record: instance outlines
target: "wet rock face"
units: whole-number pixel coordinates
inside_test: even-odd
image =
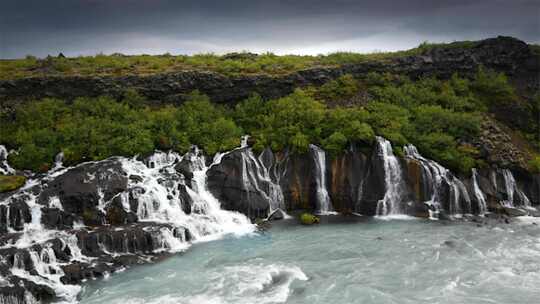
[[[162,238],[161,229],[167,229],[172,231],[174,236],[183,241],[191,241],[190,233],[185,228],[179,228],[164,224],[146,222],[127,225],[118,226],[113,229],[106,227],[100,227],[91,231],[80,231],[76,233],[78,241],[78,245],[83,255],[94,257],[99,257],[103,255],[107,255],[107,252],[114,253],[149,255],[153,254],[157,250],[165,250],[167,245]]]
[[[105,215],[103,210],[99,210],[99,205],[111,200],[117,195],[127,189],[128,183],[128,177],[119,159],[113,158],[99,162],[83,164],[73,168],[47,182],[44,186],[44,191],[40,193],[38,200],[41,205],[50,205],[52,200],[58,199],[63,210],[67,213],[73,214],[81,218],[86,225],[100,225],[105,219]]]
[[[154,260],[167,255],[166,251],[169,247],[168,240],[163,235],[163,231],[170,231],[172,236],[180,241],[187,242],[191,240],[191,235],[187,229],[160,223],[145,222],[127,225],[113,226],[104,226],[94,229],[84,229],[76,232],[74,236],[78,247],[66,244],[66,240],[55,238],[41,244],[37,244],[27,248],[18,248],[12,247],[0,248],[0,274],[4,284],[0,284],[0,299],[10,299],[14,302],[6,303],[25,303],[31,297],[44,303],[57,300],[55,291],[50,287],[11,274],[11,269],[16,268],[33,275],[37,275],[45,269],[53,274],[61,274],[60,281],[64,284],[81,284],[83,280],[99,278],[130,265],[146,263],[150,260]],[[21,238],[23,234],[5,234],[0,237],[0,244],[15,242]],[[53,261],[62,263],[60,269],[55,268],[54,264],[48,264]],[[74,248],[79,248],[80,252],[76,252]],[[47,255],[43,253],[47,250]]]
[[[383,199],[386,191],[385,182],[385,175],[384,162],[380,154],[375,149],[371,153],[367,169],[362,187],[362,195],[361,202],[356,205],[356,211],[362,214],[371,216],[376,215],[376,210],[378,202]]]
[[[538,58],[523,41],[507,37],[482,40],[471,47],[458,47],[436,48],[422,54],[394,59],[387,62],[368,62],[334,68],[314,68],[276,77],[265,75],[244,75],[227,77],[218,73],[190,71],[142,76],[132,76],[80,77],[82,76],[31,78],[0,81],[0,103],[7,107],[18,100],[31,98],[54,97],[65,99],[73,99],[80,96],[91,96],[108,95],[118,97],[122,96],[127,88],[137,88],[138,92],[149,99],[164,102],[177,102],[194,90],[198,90],[207,95],[215,102],[229,103],[244,99],[256,92],[265,98],[277,98],[291,93],[297,86],[318,85],[348,73],[354,76],[362,76],[369,72],[380,72],[403,73],[413,77],[428,76],[449,77],[456,72],[467,75],[475,72],[480,65],[506,73],[519,85],[533,91],[538,88],[539,63]]]
[[[186,183],[192,185],[192,180],[194,176],[193,172],[200,170],[202,170],[205,164],[201,160],[201,154],[203,153],[197,150],[192,150],[186,154],[179,163],[174,166],[176,171],[184,176]]]
[[[349,150],[342,155],[330,159],[329,172],[329,192],[334,210],[343,213],[348,213],[356,211],[356,206],[362,198],[362,186],[365,177],[363,173],[367,171],[367,158],[364,154],[354,150]]]
[[[12,286],[4,286],[0,287],[0,299],[4,301],[3,303],[34,303],[31,301],[38,301],[38,303],[49,303],[56,299],[55,291],[51,288],[43,285],[39,285],[31,281],[19,278],[14,280]]]
[[[405,157],[398,160],[401,171],[398,193],[401,212],[418,217],[428,217],[434,212],[446,217],[456,214],[477,214],[489,211],[499,210],[502,202],[512,200],[511,205],[520,208],[527,205],[539,205],[539,176],[518,170],[504,172],[502,169],[483,169],[478,171],[476,189],[470,176],[456,176],[440,165],[417,154],[417,157]],[[383,156],[377,148],[360,150],[355,147],[341,155],[326,158],[326,186],[333,210],[342,213],[356,212],[371,216],[376,215],[378,206],[386,193],[386,174]],[[211,191],[227,209],[241,212],[252,218],[265,217],[269,213],[266,183],[261,177],[256,166],[249,163],[255,161],[247,156],[248,148],[234,151],[224,157],[221,163],[211,168],[208,173],[208,184]],[[265,151],[255,160],[265,168],[269,168],[271,180],[281,186],[285,210],[303,210],[318,211],[317,175],[321,173],[315,164],[314,154],[294,155],[284,152],[274,154],[270,151]],[[475,193],[477,188],[482,194]]]
[[[261,163],[253,156],[248,155],[248,148],[243,148],[232,152],[225,155],[220,163],[211,167],[207,174],[208,176],[208,187],[213,194],[222,204],[222,208],[229,210],[238,211],[245,214],[252,219],[259,218],[265,218],[270,210],[270,203],[264,190],[268,188],[267,182],[263,179],[260,170]]]
[[[21,199],[17,199],[10,204],[0,205],[0,232],[4,233],[8,231],[8,228],[18,231],[22,230],[25,223],[31,222],[31,216],[29,208],[27,204]]]
[[[521,169],[512,170],[508,169],[490,168],[480,169],[478,179],[480,188],[485,195],[488,202],[488,206],[493,210],[500,210],[501,204],[505,204],[512,208],[516,207],[535,206],[540,206],[540,174],[531,174]]]

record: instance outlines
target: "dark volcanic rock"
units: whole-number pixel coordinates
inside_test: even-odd
[[[203,169],[205,165],[202,161],[201,156],[202,152],[196,149],[194,149],[186,154],[179,163],[175,165],[175,170],[179,173],[183,175],[186,181],[186,183],[191,184],[193,177],[193,172]]]
[[[54,198],[58,198],[65,212],[74,214],[82,218],[83,222],[88,225],[100,225],[105,220],[103,212],[97,208],[99,204],[109,201],[114,197],[127,189],[128,179],[126,172],[123,170],[121,162],[115,158],[111,158],[104,161],[85,163],[70,169],[46,183],[44,191],[39,195],[39,202],[44,205],[48,205],[50,200]]]
[[[329,183],[328,191],[331,199],[334,210],[344,213],[349,213],[356,210],[356,205],[360,199],[361,190],[360,186],[363,182],[367,164],[367,157],[354,146],[350,146],[352,147],[342,155],[330,159],[330,167],[328,179]]]
[[[78,244],[83,254],[89,256],[97,257],[108,254],[106,252],[119,253],[123,253],[147,255],[151,254],[158,250],[164,250],[168,247],[162,236],[162,229],[169,229],[175,237],[184,241],[190,241],[190,235],[187,229],[174,227],[166,224],[162,224],[146,222],[128,225],[112,227],[100,227],[91,231],[79,231],[76,233],[78,240]]]
[[[24,201],[24,196],[11,199],[11,204],[4,205],[0,205],[0,232],[7,232],[8,227],[19,231],[23,229],[25,223],[31,222],[31,216],[30,211],[28,205]]]
[[[72,214],[63,211],[56,208],[42,208],[42,216],[41,221],[44,226],[48,229],[54,229],[61,230],[68,229],[72,228],[74,223],[80,219]]]
[[[280,171],[284,173],[280,180],[280,184],[283,190],[283,194],[287,210],[297,210],[302,209],[316,211],[316,185],[314,173],[314,163],[309,154],[302,155],[290,154],[287,151],[276,155],[280,162]]]
[[[366,173],[365,181],[362,188],[362,198],[361,203],[356,206],[356,211],[364,215],[375,215],[378,202],[384,197],[386,190],[384,164],[381,153],[383,153],[377,150],[381,148],[379,146],[372,152]]]
[[[267,187],[266,182],[260,178],[260,174],[258,170],[259,163],[256,159],[249,156],[249,148],[242,148],[234,151],[225,155],[220,163],[211,167],[207,172],[208,178],[208,186],[210,190],[221,202],[224,209],[242,212],[252,219],[259,218],[266,218],[270,207],[269,201],[261,187]]]
[[[285,213],[281,209],[277,209],[269,215],[267,220],[270,221],[272,221],[281,220],[285,218]]]
[[[318,85],[347,73],[357,76],[362,76],[369,72],[383,72],[402,73],[415,78],[423,76],[436,76],[446,78],[457,72],[466,75],[474,73],[480,65],[503,72],[510,76],[516,84],[530,91],[538,89],[540,65],[538,58],[524,42],[510,37],[499,37],[480,41],[469,47],[436,47],[421,54],[374,62],[369,61],[347,66],[331,68],[313,68],[281,76],[261,75],[244,75],[227,77],[214,72],[186,71],[182,72],[150,75],[116,76],[98,76],[40,77],[0,81],[0,103],[7,107],[8,103],[23,99],[50,97],[69,99],[81,96],[92,96],[107,95],[121,97],[127,89],[134,89],[149,99],[171,103],[181,102],[190,91],[197,90],[208,95],[214,102],[236,102],[257,93],[266,98],[277,98],[291,93],[297,86]]]

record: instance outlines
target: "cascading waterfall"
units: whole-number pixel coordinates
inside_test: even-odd
[[[9,165],[7,160],[9,154],[5,146],[1,145],[0,146],[0,174],[6,175],[9,174],[14,174],[15,172],[15,170]]]
[[[145,222],[142,232],[154,228],[158,235],[151,235],[153,252],[169,251],[174,252],[187,250],[191,242],[209,241],[228,235],[242,235],[254,231],[254,226],[246,216],[237,212],[222,210],[220,203],[207,188],[207,172],[211,167],[220,163],[224,155],[240,149],[245,188],[255,190],[269,201],[271,211],[285,208],[284,197],[274,165],[263,162],[263,154],[256,157],[244,137],[240,148],[214,156],[212,164],[208,165],[203,154],[194,146],[193,151],[183,156],[176,153],[156,152],[142,161],[132,158],[113,158],[128,184],[126,191],[115,192],[112,198],[107,196],[110,192],[101,184],[97,184],[97,209],[106,212],[110,206],[137,214],[139,222]],[[99,261],[99,257],[83,255],[89,248],[78,245],[80,235],[73,232],[82,225],[75,223],[73,231],[45,229],[48,208],[64,212],[62,196],[55,191],[42,198],[38,192],[47,190],[48,181],[71,169],[62,166],[63,154],[57,154],[54,166],[47,175],[28,180],[26,184],[12,195],[0,201],[6,220],[8,233],[21,234],[18,238],[2,244],[2,249],[17,250],[26,250],[33,266],[25,264],[24,255],[15,252],[11,271],[13,275],[53,289],[62,300],[74,301],[81,287],[74,285],[66,285],[60,280],[64,274],[62,267],[73,262],[91,264]],[[421,156],[413,145],[407,145],[404,149],[406,156],[420,162],[430,198],[426,203],[434,207],[433,217],[441,207],[442,191],[446,188],[449,193],[449,214],[458,214],[470,210],[470,199],[463,183],[442,166]],[[378,136],[377,154],[382,161],[384,172],[385,195],[377,204],[377,216],[404,214],[403,202],[405,183],[400,162],[393,152],[389,141]],[[315,145],[310,145],[314,163],[314,173],[316,185],[317,212],[323,214],[332,212],[332,205],[327,188],[326,152]],[[125,237],[117,249],[112,248],[105,235],[96,237],[99,249],[113,257],[134,252],[142,252],[136,242]],[[510,170],[503,170],[504,186],[509,199],[504,203],[512,207],[515,200],[521,206],[530,206],[530,201],[518,187]],[[473,169],[473,188],[480,214],[487,213],[486,198],[479,185],[477,171]],[[84,173],[81,184],[90,184],[96,180],[107,181],[115,169],[108,168],[102,171],[91,171]],[[188,161],[193,174],[190,184],[186,184],[183,176],[176,171],[175,166],[180,161]],[[4,160],[7,155],[6,147],[0,146],[0,169],[10,168]],[[69,254],[66,258],[64,253],[56,255],[58,243],[51,243],[55,238]],[[17,201],[23,201],[28,208],[24,217],[18,205],[10,205]],[[113,228],[124,236],[128,235],[127,228],[120,226]],[[10,221],[10,214],[18,221],[27,221],[21,226]],[[179,237],[180,228],[186,228],[189,233]],[[93,229],[87,226],[84,233],[94,233]],[[159,223],[158,228],[147,223]],[[28,303],[32,296],[29,292]]]
[[[75,285],[66,285],[61,282],[61,277],[65,274],[60,266],[64,264],[58,262],[54,251],[48,246],[51,244],[45,244],[45,247],[39,251],[29,250],[29,255],[33,265],[33,268],[38,275],[32,273],[26,269],[26,266],[21,256],[17,252],[14,256],[14,259],[12,271],[13,274],[19,277],[24,278],[37,284],[48,286],[54,290],[60,298],[64,299],[68,303],[75,302],[76,296],[80,291],[82,287]]]
[[[123,159],[123,168],[130,174],[134,174],[143,177],[143,182],[134,182],[130,187],[145,189],[136,193],[135,198],[138,202],[138,214],[140,221],[145,221],[169,223],[187,228],[195,241],[214,239],[226,234],[243,234],[254,230],[248,218],[239,213],[220,209],[220,202],[208,191],[206,183],[206,174],[209,168],[205,163],[204,156],[194,152],[191,156],[201,169],[193,172],[193,189],[186,186],[186,190],[193,202],[191,214],[186,214],[182,208],[183,198],[178,190],[179,186],[185,186],[181,179],[169,178],[166,183],[161,182],[164,175],[175,176],[176,172],[172,166],[176,160],[182,159],[177,157],[160,157],[160,161],[152,161],[150,167],[146,166],[143,162],[133,159]],[[220,162],[223,155],[217,154],[211,166]]]
[[[487,211],[487,204],[486,199],[484,194],[481,190],[478,184],[478,176],[477,169],[473,167],[472,171],[473,187],[474,194],[478,203],[479,214],[482,215],[486,213]]]
[[[316,183],[317,213],[320,214],[328,214],[333,213],[333,211],[330,197],[327,190],[326,175],[326,154],[324,150],[315,145],[310,145],[310,150],[313,152],[315,164],[315,173]]]
[[[377,151],[378,155],[382,158],[384,168],[385,188],[386,190],[383,199],[378,202],[377,207],[377,216],[395,215],[404,213],[399,203],[402,201],[403,184],[402,173],[398,158],[394,156],[391,144],[389,141],[381,137],[377,137],[378,148]]]
[[[526,208],[531,206],[530,200],[528,198],[518,187],[513,175],[511,171],[507,169],[502,169],[502,173],[504,180],[505,189],[507,194],[507,199],[501,202],[504,206],[509,207],[515,207],[514,200],[516,194],[519,200],[519,205]]]
[[[236,212],[221,210],[219,201],[208,191],[206,184],[206,174],[209,168],[205,163],[204,156],[199,155],[193,159],[201,168],[193,172],[193,189],[185,185],[184,180],[174,169],[174,164],[183,158],[179,154],[157,152],[146,159],[146,163],[135,159],[117,158],[127,176],[135,175],[139,177],[129,181],[127,190],[121,192],[109,200],[105,200],[105,195],[102,189],[97,190],[99,198],[97,209],[104,211],[114,199],[119,199],[122,207],[127,212],[137,212],[140,222],[155,222],[188,229],[190,240],[176,234],[173,229],[164,226],[158,230],[158,235],[153,235],[156,253],[163,251],[175,252],[186,250],[190,245],[189,241],[198,242],[216,239],[229,234],[242,235],[254,231],[255,227],[246,216]],[[74,262],[92,263],[95,258],[84,256],[78,245],[78,237],[70,232],[45,229],[41,222],[42,208],[47,207],[63,210],[62,204],[58,196],[51,196],[45,201],[38,203],[36,194],[32,188],[69,170],[63,167],[61,154],[56,159],[55,165],[46,176],[39,179],[31,179],[15,194],[0,203],[6,207],[8,232],[15,232],[10,228],[9,215],[12,210],[10,203],[16,200],[22,200],[28,206],[31,220],[25,224],[19,238],[15,241],[6,243],[2,248],[14,247],[18,250],[27,250],[35,271],[26,270],[23,259],[16,254],[11,272],[15,276],[52,288],[60,299],[69,302],[75,302],[80,289],[79,285],[66,285],[59,279],[64,276],[61,266]],[[59,262],[49,242],[57,238],[70,252],[69,262],[65,263]],[[108,252],[112,257],[129,253],[130,247],[137,252],[136,243],[129,245],[126,237],[122,252]],[[192,212],[184,212],[183,206],[185,202],[180,190],[183,186],[192,205]],[[89,174],[82,183],[88,183],[99,177]],[[98,245],[104,252],[108,253],[104,243],[98,237]],[[220,162],[223,154],[217,154],[211,166]],[[131,210],[132,199],[136,201],[138,210]],[[42,249],[31,249],[35,246]]]
[[[258,158],[255,157],[251,148],[247,148],[241,152],[242,166],[242,179],[244,183],[244,189],[254,188],[265,200],[269,202],[270,210],[269,214],[270,214],[278,209],[284,210],[285,208],[283,193],[280,185],[272,180],[270,176],[269,169],[265,167],[263,162]]]
[[[437,218],[441,208],[441,187],[444,181],[450,187],[449,207],[448,213],[457,216],[461,215],[463,211],[460,205],[460,201],[462,197],[468,205],[468,209],[467,212],[470,212],[471,201],[468,193],[463,183],[448,170],[436,162],[425,158],[421,156],[415,146],[409,144],[404,147],[405,156],[409,158],[417,161],[421,164],[425,178],[430,187],[429,188],[431,196],[429,201],[424,202],[430,206],[430,218]]]
[[[276,210],[281,209],[284,213],[286,208],[284,199],[283,192],[279,183],[279,179],[275,183],[272,179],[270,175],[270,169],[266,167],[261,159],[263,154],[261,153],[257,159],[257,160],[260,165],[262,174],[261,178],[267,183],[269,188],[268,191],[268,198],[270,202],[270,214]],[[279,178],[279,174],[275,177]]]

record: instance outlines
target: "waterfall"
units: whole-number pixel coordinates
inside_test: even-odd
[[[377,137],[378,148],[377,150],[378,156],[382,158],[383,162],[385,189],[384,198],[380,200],[377,205],[377,216],[381,216],[403,214],[400,204],[403,196],[403,183],[401,167],[397,158],[393,153],[391,143],[387,140],[381,137]]]
[[[64,168],[63,164],[64,158],[64,154],[62,151],[55,156],[54,161],[53,168],[52,166],[51,172],[57,171],[58,170]]]
[[[131,182],[130,188],[135,189],[140,188],[144,190],[131,192],[138,205],[137,214],[140,221],[163,222],[187,228],[192,235],[194,241],[199,241],[215,239],[227,234],[244,234],[254,230],[248,218],[237,212],[227,211],[220,208],[220,202],[211,194],[206,185],[208,168],[222,161],[223,154],[216,154],[214,161],[211,165],[207,166],[203,155],[194,147],[195,153],[191,153],[185,156],[151,156],[147,166],[142,162],[135,159],[123,159],[123,168],[129,174],[137,175],[142,177],[142,181],[136,182]],[[176,161],[183,159],[183,157],[189,157],[196,165],[193,174],[192,185],[185,185],[183,180],[177,176],[173,166]],[[184,200],[181,192],[177,190],[184,185],[187,193],[193,202],[191,213],[186,214],[182,207]]]
[[[315,176],[316,182],[317,214],[328,214],[333,212],[330,197],[327,190],[326,175],[326,154],[324,150],[315,145],[309,145],[310,149],[313,153],[315,164]]]
[[[470,207],[471,201],[467,191],[463,183],[448,170],[436,162],[425,158],[421,156],[415,146],[409,144],[404,147],[405,156],[409,158],[417,161],[421,164],[426,182],[429,186],[429,190],[431,195],[430,200],[425,202],[426,204],[430,206],[430,218],[437,218],[441,209],[442,191],[442,186],[445,182],[449,187],[449,210],[445,210],[450,214],[457,216],[461,215],[463,212],[460,203],[462,197],[464,199],[470,212]]]
[[[507,199],[501,201],[501,204],[506,207],[515,207],[514,202],[514,198],[516,194],[519,200],[520,206],[526,207],[530,207],[531,205],[530,201],[526,195],[519,189],[513,175],[511,171],[507,169],[503,169],[502,172],[505,188],[507,195]]]
[[[16,173],[15,172],[15,171],[8,163],[7,159],[9,154],[5,146],[1,145],[0,146],[0,174],[7,175]]]
[[[484,194],[481,190],[478,184],[478,176],[477,169],[473,167],[472,171],[473,187],[474,194],[478,203],[479,214],[482,215],[486,213],[487,211],[487,204],[486,199]]]
[[[270,176],[269,168],[267,168],[261,160],[261,156],[258,158],[255,157],[251,148],[246,148],[241,152],[242,166],[242,179],[244,183],[244,187],[249,195],[249,190],[252,186],[265,200],[269,202],[270,210],[269,214],[278,209],[284,210],[285,208],[283,192],[279,184],[273,181]]]

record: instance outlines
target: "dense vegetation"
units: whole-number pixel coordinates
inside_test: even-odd
[[[193,70],[215,71],[226,75],[264,73],[273,75],[293,72],[311,67],[326,66],[336,66],[376,60],[385,60],[398,57],[423,53],[435,47],[472,47],[476,43],[466,41],[447,44],[440,44],[422,43],[419,47],[404,51],[394,52],[379,52],[368,54],[341,52],[326,55],[310,56],[287,55],[281,56],[269,53],[259,55],[248,53],[235,53],[223,55],[207,54],[197,54],[192,56],[167,54],[156,56],[145,55],[129,56],[120,54],[88,56],[81,56],[73,58],[67,58],[63,56],[53,57],[51,56],[41,59],[29,55],[25,59],[0,60],[0,79],[10,79],[35,76],[96,75],[108,75],[147,74]]]
[[[418,147],[421,153],[442,163],[453,170],[469,172],[471,168],[485,165],[478,151],[472,144],[479,135],[482,117],[493,103],[513,102],[515,94],[504,76],[481,69],[471,81],[454,75],[449,81],[429,78],[412,81],[404,76],[372,73],[361,79],[355,79],[347,74],[320,87],[299,89],[284,98],[266,101],[255,95],[229,108],[211,103],[206,96],[193,92],[185,102],[178,106],[150,107],[136,92],[128,91],[120,102],[109,97],[80,98],[69,104],[61,100],[46,99],[26,104],[1,117],[0,143],[18,149],[19,153],[10,155],[10,161],[17,168],[44,170],[51,166],[54,156],[63,150],[67,164],[101,159],[114,155],[145,155],[156,149],[184,152],[194,143],[210,154],[238,147],[241,135],[250,134],[255,140],[254,148],[260,150],[268,146],[275,150],[289,148],[296,153],[306,152],[310,143],[318,144],[334,155],[346,149],[350,143],[359,143],[365,146],[371,146],[377,134],[392,140],[397,154],[402,153],[400,147],[410,142]],[[371,100],[348,107],[327,107],[332,101],[352,98],[362,88],[366,90]]]

